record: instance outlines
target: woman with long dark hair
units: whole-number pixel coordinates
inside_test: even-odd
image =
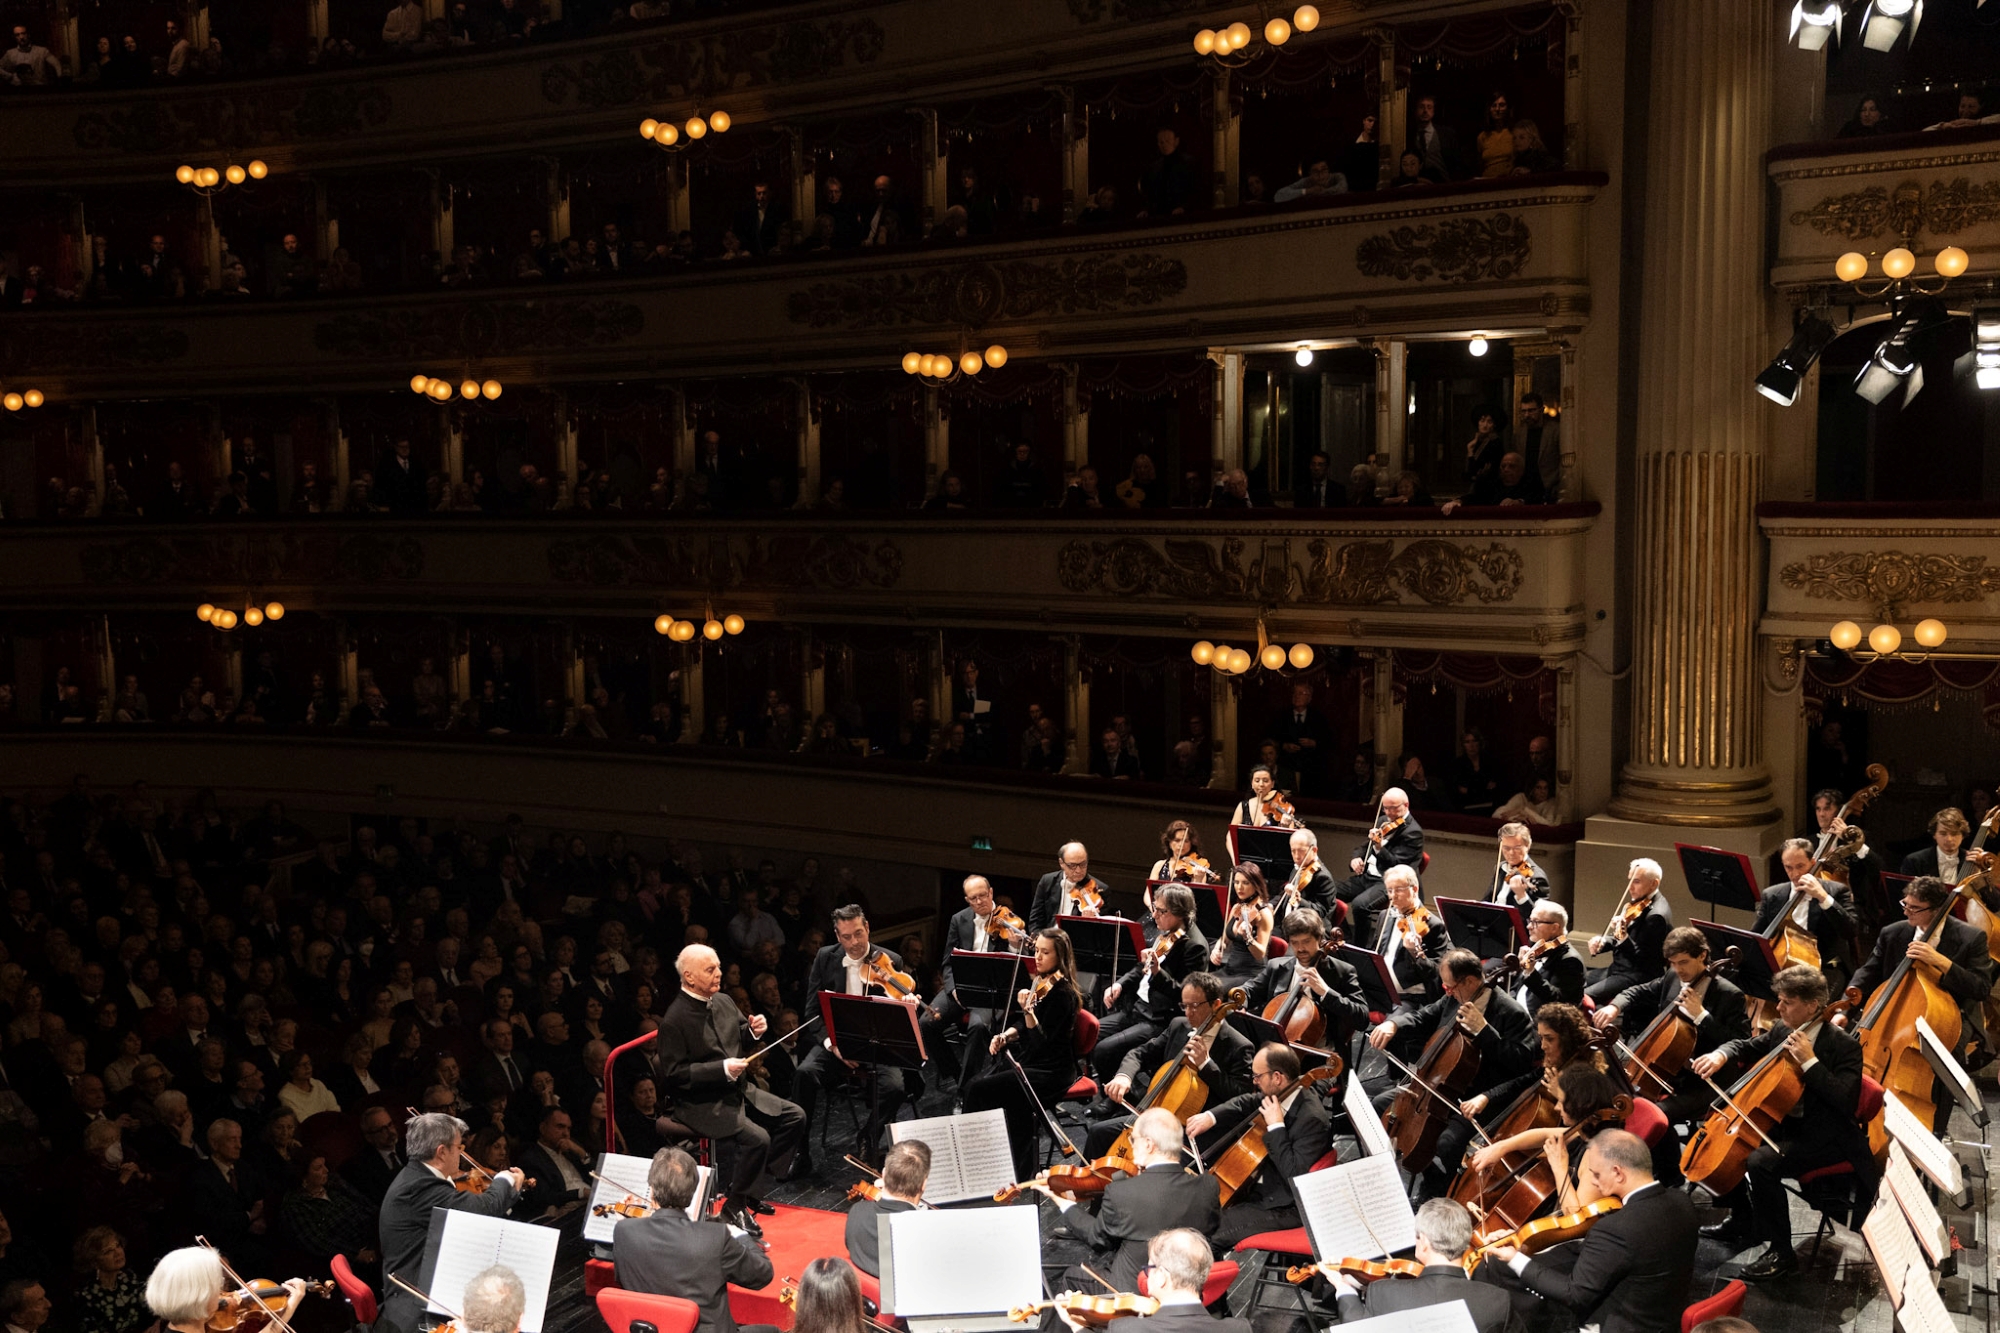
[[[1027,1180],[1036,1174],[1038,1136],[1043,1120],[1034,1100],[1051,1109],[1075,1079],[1074,1030],[1082,998],[1074,982],[1075,964],[1071,943],[1065,931],[1051,927],[1035,933],[1031,983],[1016,995],[1012,1018],[988,1043],[994,1066],[966,1087],[964,1101],[966,1112],[998,1108],[1005,1112],[1018,1180]],[[1032,1099],[1013,1065],[1016,1059],[1034,1092]],[[1012,1046],[1011,1058],[1001,1057]]]
[[[798,1283],[792,1327],[795,1333],[867,1333],[867,1324],[856,1270],[845,1259],[821,1256],[807,1265]]]

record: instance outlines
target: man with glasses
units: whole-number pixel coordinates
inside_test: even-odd
[[[1108,894],[1110,887],[1090,876],[1088,850],[1079,841],[1063,844],[1059,852],[1058,869],[1042,876],[1035,889],[1028,923],[1031,934],[1053,926],[1059,916],[1095,916],[1103,914],[1097,906],[1086,907],[1078,900],[1085,895],[1092,895],[1101,900]]]
[[[1498,833],[1498,864],[1494,888],[1488,899],[1493,902],[1512,906],[1524,911],[1550,895],[1551,887],[1546,875],[1531,861],[1532,836],[1526,824],[1510,822],[1502,825]]]
[[[1213,1236],[1218,1251],[1226,1251],[1245,1238],[1265,1231],[1290,1229],[1302,1224],[1290,1180],[1307,1173],[1332,1145],[1331,1115],[1313,1087],[1293,1088],[1303,1070],[1298,1054],[1286,1044],[1273,1042],[1259,1048],[1252,1061],[1252,1090],[1188,1119],[1184,1132],[1197,1139],[1221,1125],[1224,1138],[1232,1139],[1252,1114],[1262,1117],[1267,1156],[1252,1177],[1236,1191]]]
[[[1156,1108],[1142,1113],[1133,1123],[1133,1159],[1140,1168],[1138,1174],[1111,1181],[1104,1190],[1096,1216],[1073,1200],[1057,1197],[1042,1183],[1033,1187],[1056,1202],[1069,1229],[1096,1252],[1112,1255],[1105,1278],[1119,1291],[1135,1291],[1139,1271],[1148,1265],[1148,1243],[1161,1232],[1186,1227],[1205,1237],[1213,1233],[1221,1217],[1218,1179],[1210,1173],[1191,1174],[1182,1169],[1183,1127],[1168,1110]],[[1079,1265],[1066,1274],[1058,1289],[1083,1290],[1096,1284]],[[1101,1269],[1102,1260],[1090,1266]]]
[[[956,1098],[962,1098],[963,1088],[983,1070],[996,1011],[965,1008],[957,998],[951,958],[952,951],[987,952],[1017,952],[1024,940],[1018,936],[1011,938],[993,927],[992,918],[997,906],[990,882],[984,876],[970,875],[962,883],[965,907],[951,918],[947,930],[942,988],[932,1003],[921,1011],[920,1022],[927,1051],[937,1062],[941,1087],[948,1078],[957,1088]],[[958,1029],[962,1020],[966,1054],[962,1062],[944,1038],[946,1032]]]
[[[1084,1151],[1092,1160],[1104,1156],[1125,1127],[1133,1122],[1133,1093],[1143,1097],[1158,1072],[1185,1055],[1185,1064],[1207,1088],[1206,1104],[1216,1104],[1250,1090],[1253,1049],[1250,1040],[1225,1021],[1209,1036],[1200,1035],[1226,994],[1222,980],[1212,973],[1201,971],[1190,974],[1180,987],[1180,1015],[1171,1019],[1163,1030],[1125,1054],[1114,1077],[1103,1087],[1108,1108],[1127,1106],[1127,1111],[1091,1121]]]
[[[1545,899],[1534,903],[1527,920],[1529,943],[1517,952],[1519,980],[1512,993],[1532,1017],[1541,1005],[1554,1000],[1580,1007],[1586,979],[1586,961],[1567,941],[1569,919],[1566,907]]]
[[[493,1217],[505,1216],[523,1187],[524,1175],[517,1167],[497,1172],[484,1193],[460,1192],[453,1184],[466,1124],[452,1116],[422,1113],[407,1122],[408,1160],[391,1185],[379,1211],[379,1230],[385,1273],[407,1274],[419,1272],[429,1238],[433,1210],[452,1209]],[[390,1286],[375,1327],[389,1333],[414,1333],[423,1307],[403,1288]]]
[[[1988,1041],[1982,1022],[1982,1005],[1993,989],[1993,967],[1983,931],[1948,914],[1954,889],[1936,877],[1920,877],[1907,883],[1901,903],[1906,919],[1883,926],[1870,955],[1852,977],[1849,986],[1870,999],[1893,974],[1900,961],[1906,957],[1959,1004],[1964,1032],[1957,1054]],[[1952,1098],[1939,1087],[1933,1098],[1937,1117],[1934,1127],[1942,1129],[1950,1113]]]
[[[1204,967],[1209,945],[1194,921],[1195,903],[1191,889],[1174,883],[1156,891],[1151,912],[1157,934],[1132,967],[1105,989],[1103,999],[1106,1010],[1092,1062],[1100,1080],[1110,1080],[1128,1052],[1144,1044],[1164,1028],[1177,1010],[1181,982]]]

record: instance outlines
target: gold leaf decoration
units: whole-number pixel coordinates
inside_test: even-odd
[[[1273,602],[1312,605],[1373,605],[1401,601],[1403,593],[1434,606],[1451,606],[1470,600],[1486,603],[1511,601],[1522,584],[1524,561],[1519,550],[1493,543],[1483,549],[1437,539],[1419,539],[1400,546],[1390,539],[1334,543],[1321,537],[1308,542],[1306,562],[1293,562],[1289,540],[1267,541],[1261,554],[1245,562],[1243,539],[1226,537],[1218,545],[1201,538],[1167,539],[1157,548],[1145,539],[1133,537],[1100,542],[1073,540],[1057,553],[1057,579],[1070,592],[1212,601],[1254,596]]]

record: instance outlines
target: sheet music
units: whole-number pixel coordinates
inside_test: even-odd
[[[1949,1232],[1901,1144],[1893,1141],[1888,1148],[1885,1180],[1907,1219],[1911,1229],[1932,1265],[1940,1263],[1949,1251]]]
[[[1346,1257],[1378,1259],[1415,1245],[1415,1216],[1393,1155],[1373,1155],[1291,1179],[1318,1260],[1331,1261]]]
[[[623,1154],[604,1153],[596,1169],[598,1176],[587,1205],[591,1209],[624,1201],[628,1193],[642,1200],[651,1200],[648,1175],[652,1159]],[[607,1245],[612,1243],[612,1234],[621,1217],[615,1214],[598,1216],[593,1212],[586,1217],[582,1232],[586,1240]],[[709,1197],[710,1166],[698,1165],[698,1181],[695,1196],[686,1211],[691,1221],[700,1221],[700,1212]]]
[[[446,1213],[435,1266],[430,1279],[430,1312],[455,1317],[463,1313],[465,1288],[471,1279],[495,1264],[506,1265],[521,1278],[527,1299],[520,1323],[521,1333],[542,1333],[551,1278],[561,1234],[556,1228],[453,1210]]]
[[[1914,1165],[1961,1204],[1967,1198],[1962,1167],[1955,1155],[1904,1105],[1893,1091],[1885,1092],[1884,1107],[1885,1127],[1893,1139],[1904,1147]]]
[[[1920,1017],[1915,1021],[1918,1038],[1926,1058],[1938,1075],[1956,1089],[1956,1098],[1982,1125],[1983,1100],[1964,1067],[1937,1036],[1925,1018]]]
[[[934,1204],[989,1198],[1002,1187],[1016,1183],[1011,1148],[1003,1111],[995,1109],[972,1114],[897,1121],[891,1125],[892,1142],[922,1141],[932,1149],[932,1166],[924,1198]]]
[[[1904,1300],[1903,1284],[1905,1275],[1912,1264],[1922,1267],[1922,1255],[1905,1217],[1893,1199],[1884,1194],[1878,1197],[1861,1229],[1893,1307],[1900,1307]]]
[[[1360,1078],[1350,1076],[1343,1097],[1343,1108],[1355,1128],[1357,1138],[1367,1156],[1393,1158],[1395,1154],[1393,1142],[1362,1086]]]
[[[1338,1324],[1342,1333],[1357,1331],[1364,1333],[1476,1333],[1476,1324],[1464,1299],[1443,1304],[1418,1307],[1384,1315]]]
[[[1936,1285],[1934,1277],[1919,1260],[1910,1264],[1903,1282],[1904,1300],[1898,1310],[1897,1319],[1905,1333],[1955,1333],[1956,1326],[1945,1306]]]
[[[1008,1206],[957,1210],[920,1210],[889,1214],[887,1262],[894,1267],[894,1311],[899,1318],[1000,1313],[1042,1299],[1041,1246],[1038,1209]]]

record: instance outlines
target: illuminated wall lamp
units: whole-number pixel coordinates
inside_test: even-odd
[[[1845,619],[1829,628],[1828,638],[1834,647],[1864,663],[1887,658],[1919,663],[1944,644],[1948,636],[1948,627],[1937,618],[1927,618],[1914,625],[1911,638],[1922,651],[1903,651],[1903,634],[1894,624],[1885,622],[1876,625],[1866,633],[1867,651],[1859,649],[1864,637],[1860,624]]]

